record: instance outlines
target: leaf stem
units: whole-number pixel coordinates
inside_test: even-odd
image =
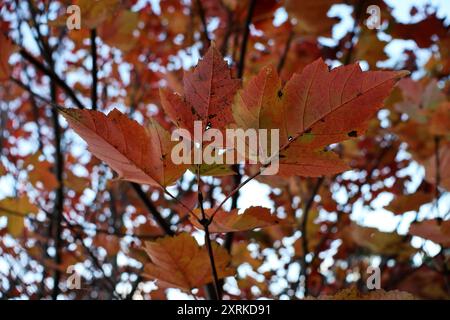
[[[201,166],[197,165],[197,177],[198,201],[201,212],[202,217],[200,221],[204,229],[205,235],[204,240],[205,238],[205,244],[207,248],[211,266],[213,278],[215,295],[214,300],[222,300],[221,288],[217,273],[212,246],[209,229],[209,226],[212,220],[207,217],[204,210],[203,204],[204,198],[203,200],[203,195],[201,189],[200,167]]]

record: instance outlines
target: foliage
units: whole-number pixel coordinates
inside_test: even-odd
[[[0,267],[0,294],[1,298],[160,299],[190,295],[200,298],[228,299],[446,299],[450,298],[450,170],[450,93],[449,16],[443,18],[434,7],[414,7],[407,15],[412,22],[400,21],[385,1],[189,0],[139,1],[135,0],[63,1],[4,1],[0,2]],[[170,155],[177,142],[170,136],[177,128],[195,134],[194,121],[201,122],[203,134],[210,129],[280,129],[279,156],[279,173],[265,176],[266,164],[252,164],[249,158],[238,164],[177,164]],[[66,8],[73,3],[80,7],[81,29],[68,30]],[[380,29],[368,29],[366,10],[369,5],[380,6]],[[381,290],[368,290],[368,267],[379,267]],[[353,19],[353,25],[339,40],[335,30],[342,30],[340,19]],[[73,265],[84,289],[68,286]],[[400,55],[388,52],[386,38],[402,50]],[[344,8],[350,9],[351,17],[326,15]],[[415,54],[419,48],[428,54],[426,64]],[[189,145],[202,149],[209,147],[192,139]],[[400,40],[409,40],[417,50],[411,50]]]

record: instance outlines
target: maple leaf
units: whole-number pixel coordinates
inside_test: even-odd
[[[187,233],[182,233],[173,237],[165,237],[152,242],[145,242],[145,250],[152,261],[144,266],[144,276],[153,279],[157,279],[163,286],[179,288],[188,292],[194,288],[198,288],[213,281],[211,270],[209,266],[209,257],[206,247],[200,247],[194,238]],[[230,257],[225,249],[213,242],[212,247],[217,273],[219,279],[234,275],[234,269],[229,267],[230,261]]]
[[[418,222],[411,224],[409,230],[409,234],[430,240],[441,245],[445,247],[450,247],[450,221],[440,221],[436,219],[432,220],[429,220]]]
[[[231,112],[231,107],[234,96],[241,81],[231,78],[229,67],[220,53],[213,44],[194,70],[186,72],[183,79],[184,89],[184,96],[171,92],[164,88],[160,90],[161,105],[167,114],[178,127],[186,129],[193,135],[194,131],[194,121],[202,121],[203,131],[208,127],[223,130],[233,119]]]
[[[270,209],[262,207],[250,207],[241,214],[238,213],[238,209],[235,209],[230,212],[220,210],[215,214],[209,227],[209,231],[212,233],[219,233],[236,232],[268,227],[274,225],[280,224],[282,221],[270,213]],[[192,216],[190,216],[190,220],[193,225],[200,229],[204,227]],[[205,214],[207,218],[211,217],[215,210],[216,209],[206,209]],[[196,209],[197,215],[200,216],[200,209]]]
[[[287,11],[293,16],[298,19],[296,28],[301,33],[325,36],[331,36],[331,30],[333,25],[340,20],[337,18],[331,18],[326,15],[331,6],[338,2],[335,0],[301,1],[291,0],[286,0],[285,5]]]
[[[362,72],[358,64],[339,67],[330,71],[321,58],[303,68],[302,72],[293,76],[283,87],[276,71],[272,65],[263,69],[238,93],[233,106],[233,116],[238,127],[261,129],[280,129],[280,145],[286,146],[280,154],[280,175],[293,175],[316,176],[341,172],[348,168],[345,163],[323,148],[331,144],[359,136],[365,132],[369,121],[383,104],[384,99],[388,96],[396,81],[408,73],[403,71],[374,71]]]
[[[60,111],[67,120],[74,131],[78,134],[87,142],[89,150],[97,157],[107,163],[112,169],[118,173],[120,179],[161,187],[167,186],[175,182],[186,170],[186,166],[172,164],[170,153],[175,142],[171,142],[169,133],[153,120],[147,129],[135,121],[130,119],[115,108],[107,115],[97,111],[59,108]]]

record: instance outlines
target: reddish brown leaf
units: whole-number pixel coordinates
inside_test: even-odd
[[[104,161],[118,174],[120,179],[157,186],[164,187],[173,183],[184,173],[187,167],[180,165],[174,165],[171,160],[170,153],[174,142],[170,141],[170,134],[155,122],[150,123],[148,130],[135,121],[130,119],[116,109],[106,115],[97,111],[68,109],[59,108],[61,112],[75,131],[87,142],[89,149],[95,156]]]
[[[170,92],[166,89],[161,89],[160,94],[162,106],[167,114],[174,122],[177,126],[188,130],[193,134],[194,121],[202,121],[203,128],[210,127],[222,130],[232,121],[231,106],[233,98],[239,85],[239,81],[231,78],[230,71],[226,62],[213,44],[204,57],[193,71],[186,72],[184,76],[184,96]]]

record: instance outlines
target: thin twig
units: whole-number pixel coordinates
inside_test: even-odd
[[[98,80],[97,59],[96,37],[96,34],[97,36],[96,29],[95,28],[91,30],[90,35],[91,48],[92,62],[92,81],[91,96],[92,110],[97,110],[97,102]]]
[[[308,294],[308,275],[307,271],[308,267],[308,264],[306,260],[306,257],[308,253],[308,243],[307,236],[308,238],[307,232],[308,220],[310,211],[314,202],[314,199],[318,192],[325,178],[320,177],[317,181],[314,187],[308,200],[305,205],[302,220],[301,226],[302,238],[302,244],[303,254],[301,260],[301,272],[299,278],[303,276],[304,282],[304,296],[306,297]],[[297,285],[301,282],[298,280]]]
[[[205,244],[207,248],[210,261],[211,269],[213,277],[214,286],[215,294],[214,300],[221,300],[222,296],[220,287],[221,288],[217,273],[217,269],[216,269],[212,246],[209,230],[209,226],[212,220],[206,216],[203,205],[203,200],[204,202],[203,196],[201,188],[200,168],[198,164],[197,169],[197,177],[198,201],[201,212],[202,218],[200,222],[204,228],[205,236],[204,235]]]
[[[240,80],[243,76],[243,75],[245,68],[245,62],[247,47],[248,40],[250,32],[250,27],[256,3],[256,0],[251,0],[248,11],[245,24],[242,42],[239,59],[240,59],[238,67],[237,76]]]

